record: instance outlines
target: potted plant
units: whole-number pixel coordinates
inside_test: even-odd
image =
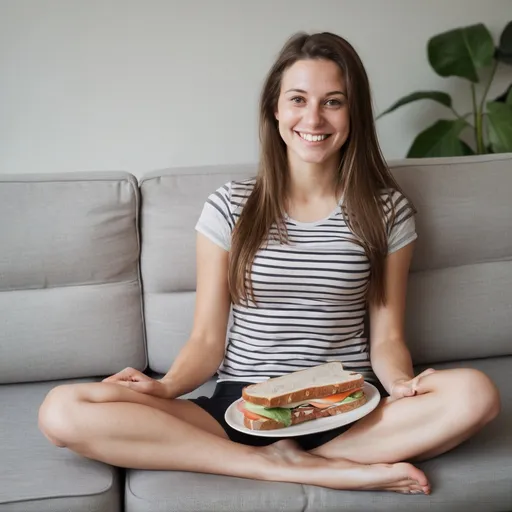
[[[495,47],[492,36],[484,24],[477,24],[448,31],[435,36],[428,41],[427,50],[429,63],[435,72],[442,77],[456,76],[468,80],[471,89],[472,107],[470,112],[461,114],[455,111],[451,96],[445,92],[435,90],[415,92],[396,101],[393,105],[377,117],[379,118],[411,102],[426,99],[435,101],[445,106],[452,114],[452,119],[440,119],[416,136],[407,154],[407,158],[436,157],[491,153],[512,152],[512,83],[503,94],[491,101],[486,101],[489,90],[498,68],[512,69],[506,65],[512,65],[512,22],[509,22],[501,34],[499,46]],[[464,131],[471,129],[472,136],[469,144],[460,138]],[[488,76],[482,85],[482,75]],[[481,90],[477,92],[477,84],[481,85]]]

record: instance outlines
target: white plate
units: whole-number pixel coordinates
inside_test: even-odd
[[[241,432],[252,435],[264,437],[290,437],[321,432],[333,429],[354,422],[367,415],[375,409],[380,401],[380,394],[377,388],[368,382],[365,382],[363,388],[367,398],[366,404],[354,410],[336,415],[304,422],[299,424],[284,428],[269,430],[252,430],[245,427],[242,413],[237,408],[237,404],[244,399],[241,398],[232,403],[226,411],[225,416],[226,422],[233,428]]]

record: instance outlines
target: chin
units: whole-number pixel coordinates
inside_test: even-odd
[[[301,158],[302,162],[309,164],[320,165],[324,164],[328,161],[327,159],[309,158]]]
[[[319,165],[324,164],[328,162],[333,158],[333,154],[326,155],[326,154],[321,155],[308,153],[297,153],[297,155],[302,162],[309,164],[314,164]]]

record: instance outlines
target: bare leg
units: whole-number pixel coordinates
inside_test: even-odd
[[[498,391],[493,383],[484,373],[471,369],[455,369],[434,372],[420,381],[420,385],[425,393],[395,401],[388,399],[373,412],[358,422],[349,430],[340,436],[309,452],[323,457],[342,458],[366,464],[385,461],[389,463],[407,460],[424,460],[448,451],[470,437],[497,416],[500,407]]]
[[[402,492],[428,492],[428,483],[424,473],[407,463],[365,465],[346,460],[331,460],[302,451],[291,441],[282,441],[263,448],[247,446],[231,442],[211,423],[207,423],[209,432],[170,413],[173,408],[181,415],[187,408],[197,422],[203,413],[222,430],[220,426],[195,404],[178,400],[165,400],[144,395],[115,384],[105,383],[93,383],[61,386],[51,391],[40,408],[39,418],[40,428],[51,441],[60,446],[65,446],[83,456],[121,467],[162,470],[176,470],[218,474],[263,480],[303,483],[339,489],[378,489]]]

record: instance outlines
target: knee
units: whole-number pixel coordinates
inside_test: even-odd
[[[501,409],[501,404],[499,391],[493,381],[484,373],[478,370],[469,368],[458,370],[454,383],[454,394],[451,400],[457,400],[461,406],[456,408],[472,423],[484,425],[497,417]]]
[[[51,442],[57,446],[62,447],[68,446],[76,437],[76,423],[74,420],[74,414],[79,401],[76,389],[76,385],[62,385],[54,388],[49,392],[40,407],[38,415],[38,425],[40,430]]]

